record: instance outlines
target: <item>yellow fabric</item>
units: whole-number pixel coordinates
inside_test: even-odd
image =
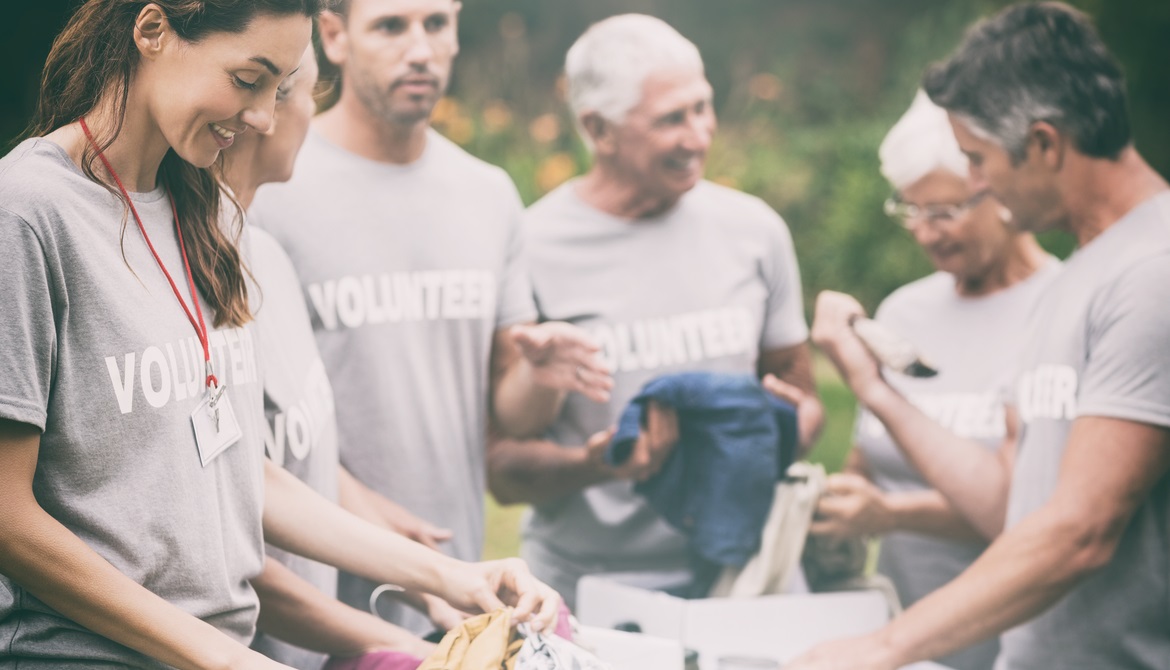
[[[437,649],[420,665],[418,670],[514,670],[517,656],[523,642],[511,626],[511,611],[499,610],[467,619],[459,627],[448,632],[440,642]]]

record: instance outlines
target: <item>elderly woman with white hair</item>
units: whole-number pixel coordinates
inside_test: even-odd
[[[933,378],[912,378],[891,373],[887,380],[924,412],[956,434],[983,442],[989,450],[997,450],[1011,431],[1000,389],[1005,388],[1029,317],[1040,294],[1059,271],[1060,262],[1043,251],[1032,235],[1012,228],[1010,213],[984,191],[973,191],[967,179],[967,161],[954,138],[946,114],[920,91],[910,108],[888,134],[880,147],[881,171],[896,191],[884,208],[922,247],[937,271],[894,292],[879,307],[874,318],[911,340],[941,372]],[[834,537],[882,535],[878,571],[892,580],[904,605],[912,604],[957,576],[980,554],[987,540],[938,493],[929,487],[895,444],[885,426],[863,407],[855,426],[855,445],[844,473],[831,477],[811,532]],[[957,670],[991,669],[998,645],[992,640],[939,660]]]

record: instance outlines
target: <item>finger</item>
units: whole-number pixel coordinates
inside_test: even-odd
[[[662,432],[659,445],[660,448],[668,448],[674,445],[678,441],[679,435],[678,416],[674,409],[669,407],[663,407],[659,409],[661,417],[660,422]]]
[[[817,514],[823,518],[839,517],[844,515],[848,506],[840,497],[822,497],[817,506]]]
[[[809,530],[809,534],[814,535],[835,538],[839,536],[839,524],[833,521],[815,521],[810,524]]]
[[[841,495],[854,492],[858,487],[858,476],[846,473],[836,473],[827,477],[825,490],[828,495]]]
[[[541,589],[542,597],[542,601],[538,612],[534,615],[532,624],[539,631],[547,631],[551,632],[555,630],[557,626],[561,608],[561,597],[557,592],[550,587],[545,586]]]
[[[507,606],[490,587],[486,586],[477,590],[473,599],[475,603],[483,612],[488,613],[506,608]]]
[[[538,326],[520,324],[512,327],[509,332],[512,340],[526,357],[531,357],[536,354],[542,353],[548,346],[551,340],[550,334]]]
[[[529,620],[541,603],[541,587],[544,585],[533,577],[523,562],[519,561],[508,561],[505,565],[501,581],[502,585],[516,595],[516,601],[513,606],[513,620],[520,622]]]
[[[762,384],[765,389],[774,396],[795,406],[800,404],[806,398],[806,393],[801,389],[780,379],[773,374],[769,373],[763,379]]]
[[[587,449],[591,450],[608,447],[616,431],[616,427],[611,427],[595,433],[591,435],[586,444]]]
[[[664,445],[670,443],[672,429],[671,424],[673,417],[673,411],[668,415],[668,409],[652,400],[648,405],[647,440],[647,447],[652,451],[657,451]],[[673,430],[677,435],[677,424]]]
[[[613,385],[612,377],[605,373],[600,373],[594,370],[579,366],[575,368],[573,390],[596,402],[609,402]]]

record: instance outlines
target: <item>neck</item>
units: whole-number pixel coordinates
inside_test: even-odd
[[[956,290],[960,296],[975,297],[987,295],[1007,288],[1027,279],[1049,262],[1049,256],[1031,234],[1020,234],[1013,237],[1006,252],[1000,261],[975,277],[966,277],[956,276]]]
[[[1076,236],[1079,246],[1084,246],[1122,218],[1138,205],[1170,187],[1164,179],[1146,163],[1131,145],[1115,160],[1092,158],[1076,155],[1068,168],[1071,173],[1062,196],[1067,204],[1068,217],[1066,227]]]
[[[148,192],[156,188],[159,168],[170,147],[158,127],[142,105],[137,103],[132,85],[119,135],[102,152],[127,190],[134,192]],[[106,143],[117,128],[112,101],[107,96],[83,118],[99,147]],[[80,167],[89,142],[78,124],[71,124],[48,136],[61,144]],[[95,167],[98,178],[113,186],[114,182],[99,160]]]
[[[420,158],[426,146],[429,119],[424,119],[412,124],[397,124],[375,116],[351,91],[352,87],[344,87],[338,103],[315,119],[313,123],[315,129],[331,142],[352,153],[374,161],[403,165],[409,164]]]
[[[250,208],[259,185],[257,184],[245,184],[238,188],[232,188],[232,195],[240,206],[242,210],[246,211]]]
[[[678,198],[664,197],[646,193],[638,188],[636,181],[617,169],[599,160],[579,182],[576,187],[576,194],[588,204],[615,217],[633,220],[648,218],[658,215],[668,210],[678,202]]]

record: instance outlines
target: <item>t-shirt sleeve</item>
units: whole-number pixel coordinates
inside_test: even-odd
[[[0,248],[4,249],[4,262],[0,263],[0,286],[5,287],[0,302],[0,418],[34,425],[44,431],[46,422],[56,347],[56,329],[46,257],[42,243],[25,220],[0,207]]]
[[[768,290],[761,340],[761,350],[766,351],[785,348],[799,344],[807,340],[809,332],[804,318],[801,280],[793,243],[789,229],[782,219],[769,209],[770,224],[768,237],[770,261],[765,268],[765,279]]]
[[[524,240],[522,218],[523,210],[521,201],[509,179],[510,199],[508,221],[508,236],[505,260],[500,279],[496,318],[496,328],[502,328],[521,323],[536,321],[537,315],[529,270],[524,249]]]
[[[1170,286],[1170,254],[1162,254],[1148,259],[1132,268],[1096,297],[1090,307],[1087,359],[1078,391],[1078,415],[1116,418],[1170,427]]]

